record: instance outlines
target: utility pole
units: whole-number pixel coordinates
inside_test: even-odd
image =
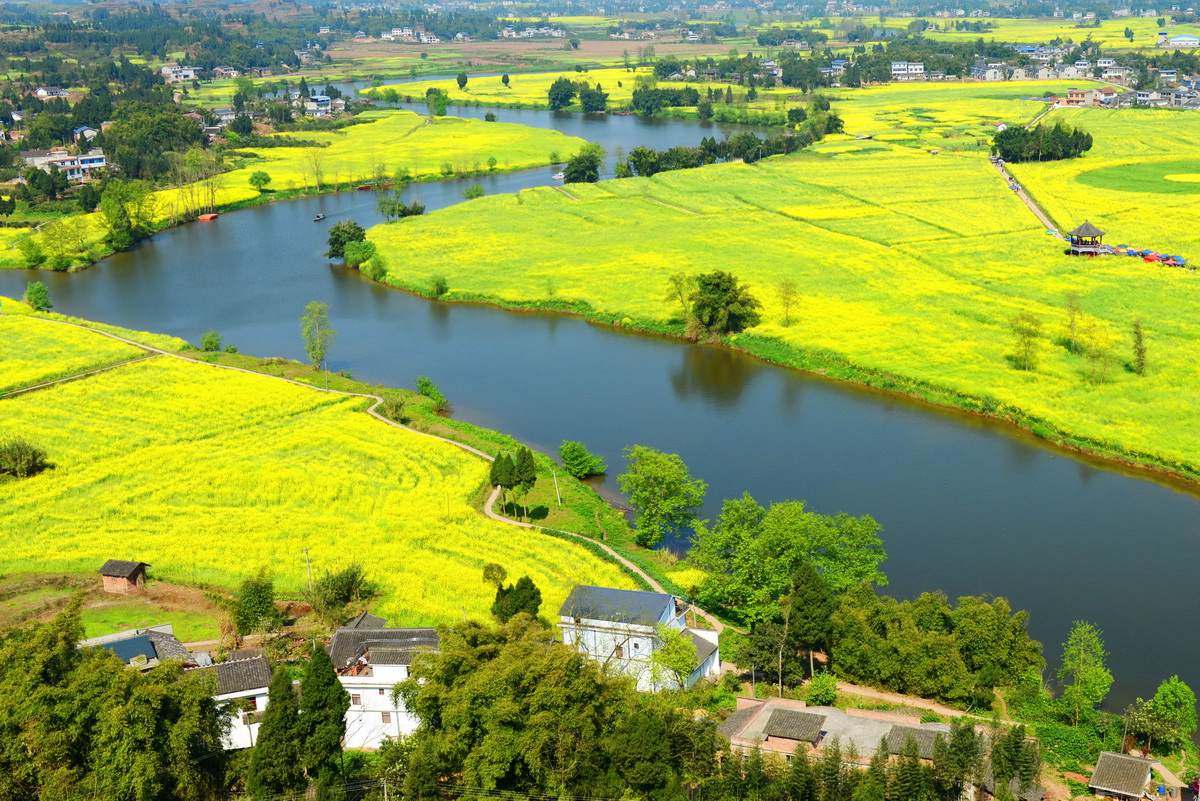
[[[552,475],[554,482],[558,504],[560,507],[562,506],[561,495],[559,491],[559,485],[558,485],[556,472],[552,466],[551,469]]]
[[[305,547],[304,551],[306,560],[306,564],[308,588],[311,594],[312,589],[311,566],[309,558],[309,549]]]

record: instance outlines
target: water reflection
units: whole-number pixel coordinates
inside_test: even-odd
[[[753,361],[729,350],[712,346],[693,345],[681,347],[681,359],[679,365],[671,371],[670,381],[676,397],[684,401],[697,397],[710,402],[719,408],[732,409],[737,407],[743,394],[758,371],[759,366]]]

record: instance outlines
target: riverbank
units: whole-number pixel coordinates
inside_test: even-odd
[[[488,303],[506,308],[573,312],[595,322],[681,338],[678,304],[662,300],[670,273],[723,265],[751,284],[764,307],[764,323],[723,343],[770,362],[905,395],[1013,424],[1060,448],[1191,482],[1200,479],[1200,439],[1185,412],[1193,383],[1191,310],[1176,314],[1177,299],[1198,292],[1190,276],[1125,260],[1097,260],[1086,265],[1061,255],[980,156],[965,154],[932,162],[910,148],[845,142],[816,146],[814,154],[747,165],[733,164],[569,188],[570,196],[542,189],[487,199],[470,209],[471,223],[488,231],[489,257],[474,262],[455,233],[466,221],[458,209],[445,209],[430,218],[376,227],[368,234],[385,256],[403,246],[406,257],[384,280],[393,285],[429,296],[433,274],[449,283],[444,300]],[[1023,370],[1013,363],[1009,318],[1025,309],[1041,318],[1046,329],[1036,370]],[[1084,319],[1100,353],[1092,356],[1062,340],[1065,290],[1082,294]],[[1143,316],[1157,357],[1143,376],[1124,366],[1126,328],[1136,315]],[[779,281],[793,276],[798,288],[794,308],[785,310],[775,289]],[[917,190],[933,173],[938,189]],[[512,254],[536,252],[534,266]],[[731,243],[739,254],[730,264]]]

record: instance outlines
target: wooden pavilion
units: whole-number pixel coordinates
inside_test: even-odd
[[[1102,243],[1102,238],[1105,233],[1087,221],[1067,234],[1070,241],[1069,255],[1082,255],[1091,256],[1100,255],[1108,252],[1107,248]]]

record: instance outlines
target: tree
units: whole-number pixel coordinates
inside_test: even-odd
[[[1130,734],[1145,741],[1145,750],[1147,754],[1152,753],[1152,747],[1155,740],[1166,739],[1170,733],[1169,723],[1159,711],[1149,703],[1139,698],[1127,708],[1124,715],[1128,730]]]
[[[502,565],[495,563],[489,563],[484,565],[483,570],[483,582],[493,584],[499,589],[503,584],[507,577],[507,571]]]
[[[551,84],[548,90],[548,98],[550,109],[554,111],[562,110],[570,105],[575,96],[577,89],[575,84],[566,78],[560,77]]]
[[[348,618],[347,607],[353,603],[360,602],[373,596],[377,590],[368,580],[361,564],[353,563],[339,571],[323,573],[313,584],[311,589],[303,594],[314,613],[320,620],[331,627],[339,625]]]
[[[200,342],[201,350],[208,352],[215,352],[221,350],[222,342],[222,338],[218,331],[210,330],[203,335]]]
[[[710,120],[713,116],[713,103],[709,100],[701,100],[697,106],[697,117],[701,120]]]
[[[501,80],[502,83],[506,89],[510,87],[510,76],[506,73],[502,75]]]
[[[758,310],[762,305],[750,293],[748,288],[739,284],[737,277],[723,270],[697,276],[696,289],[691,296],[693,316],[704,330],[714,337],[742,331],[759,323],[760,317]]]
[[[475,199],[484,196],[485,192],[484,188],[480,185],[476,184],[472,184],[465,188],[463,192],[463,197],[467,200]]]
[[[1105,663],[1107,654],[1098,628],[1088,622],[1076,621],[1063,648],[1062,664],[1057,673],[1058,678],[1063,687],[1062,702],[1076,727],[1082,718],[1089,716],[1096,706],[1102,702],[1112,685],[1113,678]]]
[[[460,91],[464,90],[468,82],[468,75],[464,72],[460,72],[456,77],[456,81]]]
[[[659,642],[650,655],[651,674],[653,683],[656,687],[666,685],[676,689],[686,689],[688,679],[698,666],[697,649],[690,636],[682,630],[660,624],[656,629]]]
[[[252,754],[246,781],[248,796],[263,799],[299,792],[305,785],[303,770],[303,743],[296,696],[292,686],[291,676],[286,667],[278,666],[274,671],[268,694],[268,702]]]
[[[832,706],[836,703],[837,685],[837,678],[832,672],[824,671],[814,674],[809,684],[806,699],[809,705],[822,706]]]
[[[345,715],[350,705],[350,697],[338,678],[328,652],[320,644],[314,643],[310,655],[310,659],[302,681],[298,725],[303,744],[302,758],[305,772],[309,779],[327,785],[338,775],[345,728]]]
[[[281,621],[281,615],[274,605],[274,596],[273,581],[263,570],[257,575],[244,580],[234,598],[231,613],[232,621],[238,634],[244,636],[258,631],[275,629]]]
[[[628,464],[628,471],[617,478],[620,490],[629,495],[631,504],[636,512],[636,542],[643,547],[653,547],[659,544],[667,533],[674,533],[695,519],[696,512],[702,505],[707,486],[705,482],[691,477],[684,462],[678,455],[665,453],[643,446],[635,445],[625,449],[624,454]]]
[[[1009,325],[1015,341],[1016,359],[1023,370],[1030,371],[1035,369],[1037,360],[1037,349],[1042,327],[1042,321],[1030,312],[1022,312],[1017,314],[1010,319]]]
[[[574,441],[564,440],[559,449],[559,455],[564,468],[572,476],[580,479],[595,475],[600,475],[606,472],[605,460],[590,453],[582,443]]]
[[[1140,376],[1144,376],[1147,364],[1145,338],[1142,320],[1139,316],[1133,320],[1132,327],[1133,351],[1134,358],[1133,367],[1135,373]]]
[[[792,591],[787,603],[790,608],[789,624],[797,641],[808,651],[810,676],[814,675],[813,652],[816,648],[826,646],[831,632],[830,622],[835,606],[834,599],[825,580],[810,560],[803,560],[797,570],[792,582]]]
[[[669,288],[666,297],[667,301],[680,303],[682,318],[686,320],[690,316],[691,304],[691,296],[696,288],[696,276],[680,272],[672,274],[669,278]]]
[[[340,258],[344,256],[345,245],[350,242],[366,240],[366,232],[361,225],[352,220],[335,222],[331,227],[327,243],[329,248],[326,255],[332,258]]]
[[[81,186],[75,194],[75,199],[82,211],[88,213],[95,211],[101,199],[101,193],[92,183],[88,183]],[[13,204],[12,198],[7,203]],[[12,210],[11,207],[7,213],[11,214]]]
[[[776,287],[776,291],[780,304],[784,311],[784,325],[789,327],[791,323],[790,318],[791,311],[798,299],[799,294],[797,283],[792,279],[786,278],[779,281]]]
[[[1164,723],[1162,737],[1175,745],[1181,745],[1190,740],[1197,727],[1197,719],[1196,696],[1189,686],[1175,675],[1161,683],[1149,705]]]
[[[507,492],[516,486],[515,466],[509,454],[502,454],[495,459],[492,464],[490,480],[493,485],[501,488],[502,495],[501,500],[502,508],[507,504]]]
[[[1076,337],[1078,325],[1082,315],[1081,297],[1079,291],[1070,290],[1064,293],[1065,308],[1067,315],[1067,325],[1069,348],[1071,352],[1077,352],[1077,342]]]
[[[1093,383],[1103,383],[1106,378],[1108,366],[1113,359],[1112,348],[1112,341],[1107,331],[1094,320],[1088,319],[1081,328],[1080,335],[1081,349],[1090,364],[1090,373],[1087,379]]]
[[[606,110],[609,95],[601,90],[598,85],[594,88],[583,82],[579,88],[578,93],[582,110],[584,113],[591,113],[602,112]]]
[[[315,301],[306,305],[304,313],[301,318],[301,331],[305,344],[305,350],[314,367],[319,367],[326,359],[329,349],[336,340],[337,332],[329,324],[328,318],[329,304]]]
[[[527,448],[523,447],[518,450],[517,457],[514,462],[513,479],[513,488],[523,501],[535,485],[537,478],[536,464],[532,452]],[[525,516],[528,517],[528,509],[525,507]]]
[[[594,143],[587,143],[568,161],[563,171],[565,183],[594,182],[598,181],[605,154],[604,148]]]
[[[263,194],[273,179],[267,172],[259,170],[252,173],[247,181],[253,188]]]
[[[53,306],[49,298],[48,290],[42,282],[38,281],[31,281],[27,283],[23,298],[23,301],[35,311],[49,311]]]
[[[245,114],[238,114],[229,125],[229,130],[240,136],[246,136],[253,133],[253,123],[250,117]]]
[[[343,255],[343,259],[346,266],[353,269],[357,269],[377,254],[377,249],[374,243],[369,241],[362,241],[350,242],[345,245]]]
[[[515,614],[524,613],[536,619],[542,600],[541,592],[528,576],[522,576],[514,585],[498,586],[495,598],[491,609],[492,613],[502,624],[508,622]]]

